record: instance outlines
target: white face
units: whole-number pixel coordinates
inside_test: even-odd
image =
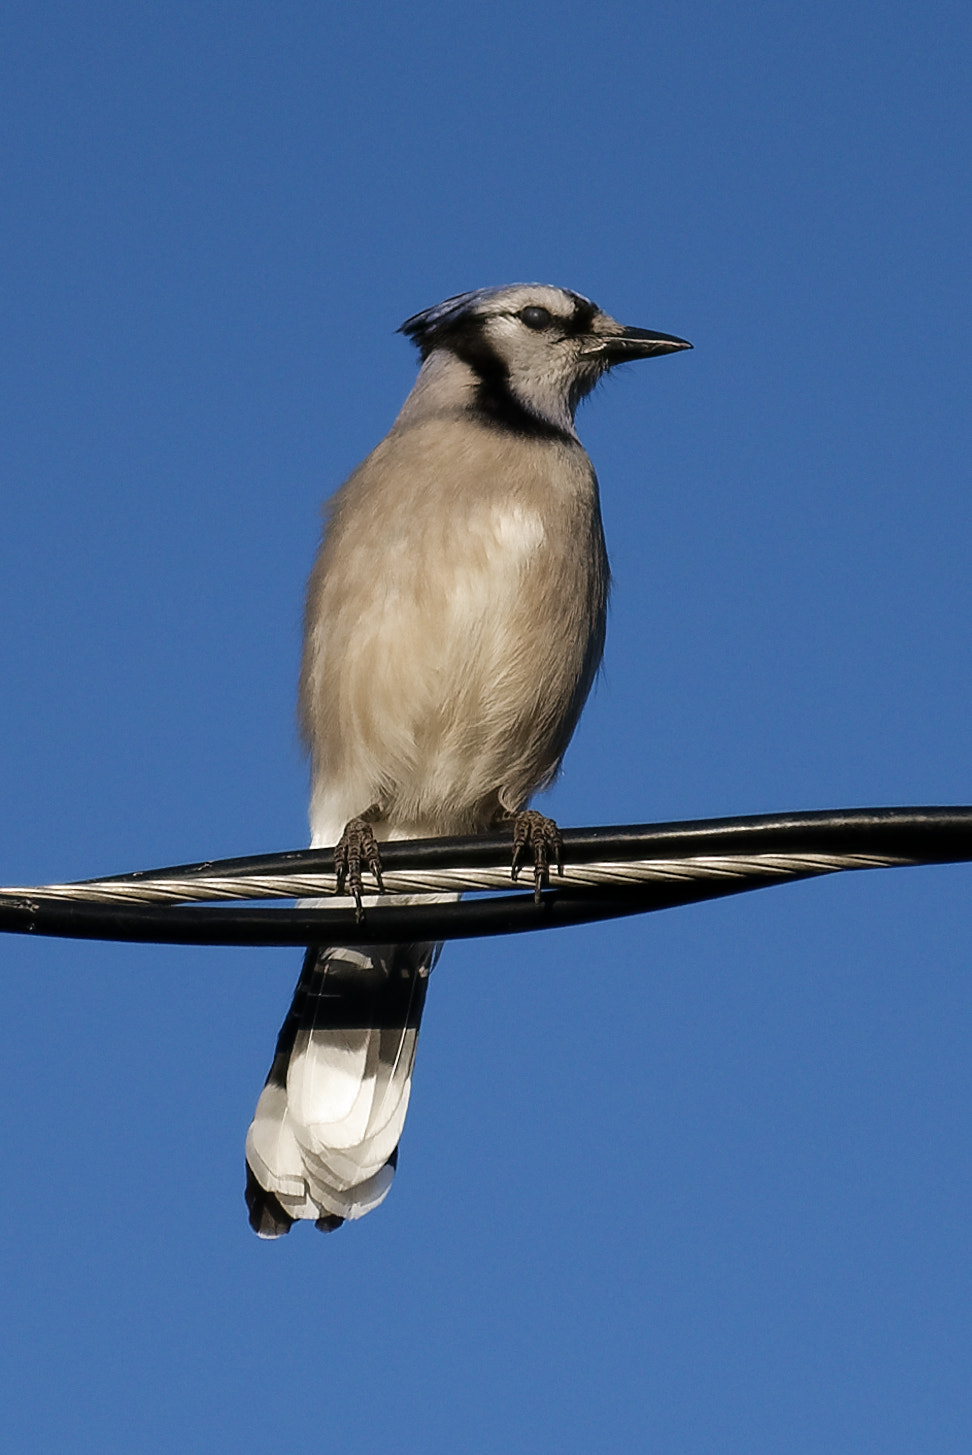
[[[485,345],[506,369],[508,391],[532,413],[563,429],[571,429],[575,407],[611,364],[609,358],[599,350],[600,341],[621,331],[615,321],[582,298],[550,286],[527,286],[508,289],[484,302],[476,311]]]

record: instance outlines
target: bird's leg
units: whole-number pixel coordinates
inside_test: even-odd
[[[531,809],[524,809],[514,814],[513,827],[513,851],[511,877],[515,882],[518,878],[521,867],[529,852],[533,860],[534,894],[535,903],[539,903],[542,889],[549,885],[549,871],[551,860],[555,863],[559,875],[563,876],[563,844],[560,832],[555,821]]]
[[[359,924],[363,918],[362,895],[363,891],[362,874],[362,865],[366,864],[376,881],[379,890],[383,890],[379,848],[370,824],[363,818],[358,817],[348,822],[334,851],[334,859],[337,893],[349,892],[354,898],[356,920]]]

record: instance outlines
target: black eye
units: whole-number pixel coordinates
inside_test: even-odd
[[[519,316],[522,322],[532,330],[541,330],[547,328],[552,322],[551,315],[547,309],[539,306],[529,306],[520,311]]]

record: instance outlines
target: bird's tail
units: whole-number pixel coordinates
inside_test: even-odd
[[[312,1219],[323,1232],[364,1215],[383,1201],[393,1180],[399,1141],[408,1104],[417,1038],[430,973],[441,946],[422,944],[308,949],[290,1010],[280,1031],[273,1062],[246,1138],[247,1181],[246,1194],[250,1225],[263,1238],[284,1235],[297,1219]]]

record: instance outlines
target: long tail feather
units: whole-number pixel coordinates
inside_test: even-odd
[[[408,1101],[418,1032],[430,972],[439,952],[438,944],[364,947],[311,947],[306,954],[291,1006],[280,1032],[271,1068],[247,1136],[247,1200],[252,1228],[263,1238],[287,1233],[295,1220],[312,1219],[326,1232],[379,1206],[391,1186]]]

